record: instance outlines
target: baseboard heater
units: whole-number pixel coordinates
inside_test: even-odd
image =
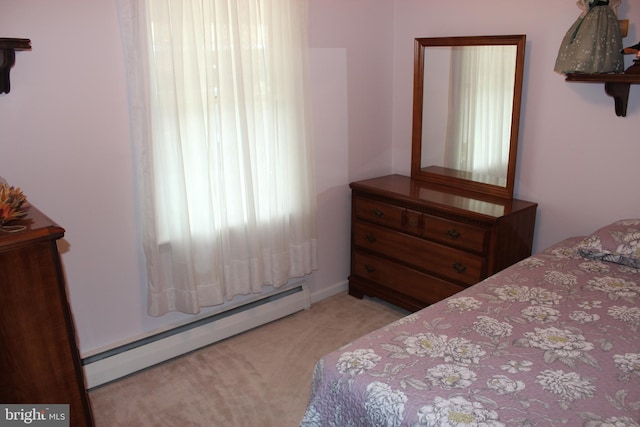
[[[310,293],[306,282],[302,282],[284,291],[269,295],[224,312],[215,314],[181,326],[87,357],[82,360],[88,390],[176,357],[297,312],[310,308]]]

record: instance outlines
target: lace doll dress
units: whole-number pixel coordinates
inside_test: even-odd
[[[616,12],[621,0],[580,0],[576,3],[584,11],[566,33],[560,46],[554,69],[561,73],[618,73],[624,71],[624,58],[621,52],[622,46],[622,38]]]

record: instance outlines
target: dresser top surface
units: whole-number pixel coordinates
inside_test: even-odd
[[[436,206],[446,211],[457,212],[464,211],[492,218],[498,218],[520,210],[536,206],[538,204],[517,199],[505,199],[479,194],[458,192],[433,185],[401,175],[389,175],[351,183],[350,187],[354,190],[401,200],[406,202],[431,206]]]
[[[0,230],[0,249],[5,249],[10,246],[40,239],[58,239],[63,237],[65,230],[59,226],[48,217],[32,205],[27,206],[27,213],[26,217],[16,220],[10,222],[5,229]]]

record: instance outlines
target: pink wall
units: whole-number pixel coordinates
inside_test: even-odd
[[[416,0],[309,0],[313,119],[318,185],[320,269],[309,278],[316,299],[343,288],[348,274],[349,234],[349,182],[390,172],[409,173],[413,38],[420,36],[525,33],[528,37],[518,196],[540,202],[536,243],[537,249],[568,235],[587,233],[604,222],[640,214],[636,174],[640,145],[634,132],[640,117],[640,86],[631,89],[628,118],[616,118],[611,100],[600,85],[569,83],[552,71],[559,40],[578,14],[573,0],[525,2],[509,0],[451,0],[447,2]],[[115,0],[61,0],[53,2],[22,0],[1,2],[0,37],[31,38],[34,50],[18,53],[11,75],[12,92],[0,97],[0,175],[23,189],[28,198],[67,230],[61,250],[82,351],[88,352],[188,318],[177,313],[154,319],[145,315],[144,265],[138,245],[132,157],[127,117],[126,87]],[[637,42],[640,5],[628,2],[620,8],[621,16],[631,19],[630,41]]]
[[[640,192],[636,186],[640,143],[637,132],[640,115],[640,85],[632,86],[626,119],[615,116],[613,99],[604,94],[604,84],[568,83],[553,68],[560,41],[580,12],[573,0],[545,0],[533,2],[502,0],[481,1],[461,0],[434,3],[418,0],[398,0],[396,4],[394,92],[393,172],[409,174],[412,82],[408,79],[414,55],[410,48],[413,38],[432,36],[499,34],[527,34],[524,95],[521,119],[518,177],[516,184],[516,197],[539,203],[535,250],[541,250],[564,237],[587,234],[606,223],[623,218],[640,216]],[[640,2],[625,0],[618,11],[619,19],[630,19],[630,30],[624,45],[636,44],[640,37]],[[631,57],[627,57],[627,66],[631,63]]]
[[[309,35],[314,127],[319,217],[319,270],[313,274],[310,280],[315,290],[332,292],[339,286],[344,287],[349,270],[350,214],[350,194],[348,183],[359,179],[389,173],[391,169],[391,156],[393,67],[391,59],[393,50],[393,2],[386,0],[311,0],[309,7]]]

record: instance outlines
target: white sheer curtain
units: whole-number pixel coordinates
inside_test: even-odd
[[[201,307],[219,304],[238,295],[261,292],[263,285],[282,286],[291,278],[306,275],[316,268],[315,199],[306,96],[306,0],[119,0],[120,21],[125,49],[129,86],[132,136],[139,161],[140,207],[142,213],[143,241],[148,273],[148,313],[157,316],[174,310],[196,314]]]
[[[452,52],[450,88],[451,98],[449,117],[456,117],[456,121],[447,124],[447,151],[445,161],[447,167],[491,176],[506,180],[509,149],[515,73],[513,68],[517,49],[513,46],[464,46],[454,48]]]

